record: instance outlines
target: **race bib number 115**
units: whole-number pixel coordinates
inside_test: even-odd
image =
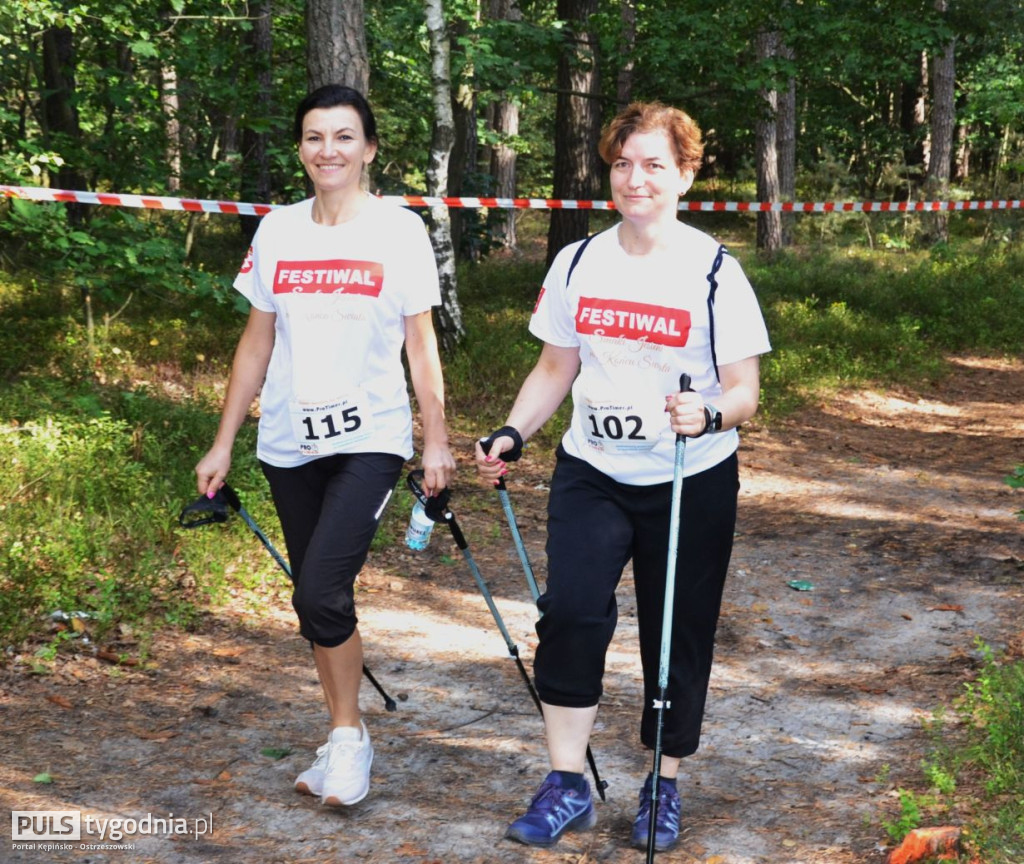
[[[316,403],[296,402],[291,403],[291,416],[294,436],[301,454],[307,456],[321,456],[347,451],[371,437],[373,430],[372,415],[369,409],[368,398],[364,392],[358,391],[329,401]]]

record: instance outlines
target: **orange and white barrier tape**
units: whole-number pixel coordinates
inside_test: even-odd
[[[1024,200],[829,202],[800,202],[692,201],[682,200],[679,205],[680,210],[688,211],[753,213],[760,212],[811,213],[890,212],[939,212],[1024,209]],[[62,190],[40,187],[0,185],[0,196],[28,200],[238,215],[264,215],[281,205],[261,204],[145,195]],[[491,197],[384,195],[381,199],[398,205],[416,208],[443,206],[461,208],[615,210],[612,201],[532,198],[505,198]]]

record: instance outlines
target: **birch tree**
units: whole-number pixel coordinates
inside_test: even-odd
[[[430,45],[432,90],[434,110],[434,119],[427,177],[428,195],[444,197],[448,194],[448,173],[450,157],[455,138],[450,72],[450,47],[442,0],[424,0],[425,15]],[[429,230],[440,279],[442,304],[438,314],[438,320],[442,347],[450,352],[466,336],[457,294],[457,280],[449,210],[445,205],[430,208]]]

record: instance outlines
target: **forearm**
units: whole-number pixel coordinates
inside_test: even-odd
[[[722,380],[723,394],[713,400],[715,407],[722,412],[722,430],[738,427],[752,418],[758,409],[760,391],[759,374],[759,357],[755,356],[733,364],[723,366],[720,371]]]
[[[406,350],[409,361],[410,377],[420,414],[424,446],[448,446],[443,375],[435,336],[428,312],[420,316],[413,316],[407,320]]]
[[[546,344],[537,363],[525,380],[505,423],[517,429],[525,442],[545,424],[560,406],[571,389],[579,368],[578,350],[574,349],[557,348]]]

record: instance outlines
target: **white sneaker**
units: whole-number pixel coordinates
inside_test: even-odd
[[[328,806],[346,806],[358,803],[368,794],[370,782],[370,770],[374,755],[367,728],[361,720],[359,727],[339,727],[332,730],[327,746],[327,756],[321,788],[321,802]]]
[[[301,793],[310,795],[321,796],[323,788],[324,778],[326,771],[330,746],[329,742],[316,749],[316,758],[310,768],[306,769],[296,778],[294,786],[295,790]]]

